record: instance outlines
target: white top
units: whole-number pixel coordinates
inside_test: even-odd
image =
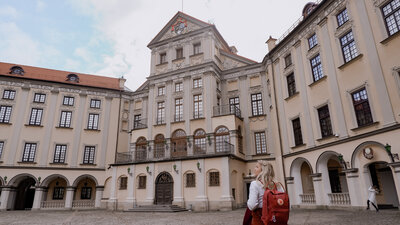
[[[263,201],[262,201],[264,193],[263,185],[258,181],[252,181],[250,185],[249,198],[247,204],[248,208],[251,210],[257,209],[258,208],[262,208],[262,205]]]
[[[378,191],[371,187],[370,186],[368,190],[369,192],[369,196],[368,200],[375,203],[373,204],[376,204],[376,195],[378,192]]]

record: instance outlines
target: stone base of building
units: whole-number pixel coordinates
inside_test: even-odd
[[[180,207],[185,208],[185,202],[183,198],[181,197],[177,197],[172,201],[172,205],[175,205]]]
[[[362,206],[358,206],[344,205],[343,206],[339,205],[309,205],[306,204],[302,205],[291,205],[291,208],[296,209],[328,209],[326,210],[333,209],[343,209],[348,210],[361,211],[365,210],[366,207]]]
[[[209,209],[209,205],[208,198],[205,196],[201,196],[203,197],[196,197],[196,199],[193,203],[192,208],[192,210],[197,211],[208,211]]]

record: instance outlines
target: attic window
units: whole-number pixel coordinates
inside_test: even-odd
[[[309,15],[318,5],[318,4],[310,2],[308,3],[307,3],[303,9],[302,15],[304,16],[302,17],[305,17]]]
[[[79,79],[78,75],[74,74],[71,74],[67,75],[67,81],[69,81],[79,83]]]
[[[24,75],[25,72],[24,71],[20,66],[13,66],[10,70],[10,74],[13,74]]]

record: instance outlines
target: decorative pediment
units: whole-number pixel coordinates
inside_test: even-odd
[[[161,41],[175,37],[181,35],[200,29],[205,27],[212,26],[211,24],[202,21],[181,12],[178,12],[164,27],[148,45],[149,47],[154,44]]]

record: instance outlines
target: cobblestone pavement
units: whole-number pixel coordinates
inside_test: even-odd
[[[167,224],[180,225],[214,225],[220,224],[241,225],[244,213],[244,209],[234,210],[236,211],[224,212],[212,212],[202,213],[190,212],[168,213],[143,213],[123,212],[101,211],[40,211],[36,212],[28,211],[16,211],[0,212],[0,225],[21,225],[25,224],[34,225],[81,225],[85,224],[106,225],[118,224],[119,225],[131,224],[144,225],[163,225]],[[333,224],[370,225],[391,225],[400,224],[400,211],[396,210],[382,210],[378,213],[373,211],[315,210],[301,210],[297,209],[291,211],[289,225],[312,224],[335,225]]]

